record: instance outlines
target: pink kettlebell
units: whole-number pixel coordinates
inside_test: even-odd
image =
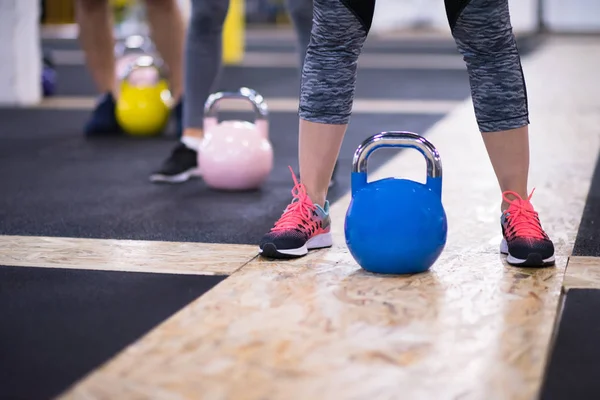
[[[268,177],[273,167],[273,150],[269,138],[268,108],[263,97],[253,90],[248,88],[242,88],[237,92],[231,93],[221,92],[213,94],[209,97],[205,105],[204,138],[198,152],[198,161],[200,172],[204,180],[209,187],[220,190],[237,191],[257,189],[263,184]],[[255,112],[255,122],[235,120],[218,121],[218,104],[222,101],[228,99],[244,99],[251,103]]]

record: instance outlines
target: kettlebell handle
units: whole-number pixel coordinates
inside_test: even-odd
[[[241,99],[249,101],[252,105],[255,113],[256,120],[268,120],[268,107],[262,95],[252,89],[246,87],[242,87],[236,92],[218,92],[210,95],[205,104],[205,118],[217,119],[218,109],[217,105],[220,101],[226,99]]]
[[[399,131],[390,131],[377,134],[365,140],[357,149],[354,155],[352,166],[353,175],[360,174],[366,179],[368,159],[371,154],[379,148],[388,147],[402,147],[413,148],[417,150],[425,157],[427,166],[427,185],[431,187],[434,191],[441,195],[442,167],[441,158],[438,151],[431,142],[419,135],[411,132]]]
[[[159,80],[166,79],[164,72],[161,65],[158,60],[151,56],[147,55],[142,55],[139,57],[127,67],[121,79],[122,81],[126,82],[129,78],[133,72],[139,69],[150,67],[155,68],[158,72],[159,76]]]
[[[130,52],[138,52],[144,54],[149,54],[155,51],[154,47],[150,38],[143,35],[136,34],[128,36],[119,38],[115,45],[115,54],[118,56],[122,56]]]

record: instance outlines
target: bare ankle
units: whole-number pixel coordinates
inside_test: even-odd
[[[313,193],[307,190],[309,197],[313,203],[313,204],[318,205],[323,208],[326,200],[326,193]]]
[[[183,132],[183,137],[190,137],[194,138],[199,139],[203,138],[204,134],[203,133],[203,129],[197,128],[185,128]]]
[[[202,143],[203,133],[201,129],[191,128],[186,128],[184,131],[180,140],[185,146],[189,148],[197,151]]]

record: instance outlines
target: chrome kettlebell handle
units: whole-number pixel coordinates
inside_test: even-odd
[[[166,76],[162,67],[162,62],[159,60],[149,55],[141,55],[126,68],[125,71],[120,79],[123,81],[127,81],[133,72],[137,70],[142,68],[153,67],[158,71],[159,79],[160,80],[166,79]]]
[[[246,87],[242,87],[236,92],[218,92],[210,95],[205,104],[205,118],[210,119],[217,119],[218,109],[218,104],[221,100],[228,99],[241,99],[249,101],[253,107],[256,120],[268,120],[268,107],[262,95],[252,89]]]
[[[439,153],[432,143],[420,135],[411,132],[399,131],[391,131],[377,134],[365,140],[357,149],[354,155],[352,166],[352,189],[353,193],[363,186],[367,184],[367,169],[368,159],[371,154],[378,149],[384,147],[402,147],[413,148],[417,150],[425,157],[427,166],[427,186],[437,193],[441,196],[442,190],[442,165]]]
[[[133,52],[145,54],[150,54],[155,51],[154,45],[149,37],[142,35],[129,35],[131,36],[123,37],[118,39],[115,45],[115,55],[119,57]]]
[[[432,143],[421,136],[412,132],[396,131],[390,131],[377,134],[365,140],[357,149],[354,155],[352,167],[352,172],[357,172],[366,173],[367,169],[368,157],[376,150],[383,147],[408,147],[416,149],[426,158],[427,166],[427,176],[435,178],[442,178],[442,168],[441,159],[439,153]]]

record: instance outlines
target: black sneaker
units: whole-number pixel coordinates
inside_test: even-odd
[[[301,257],[305,255],[311,250],[331,247],[333,242],[331,231],[331,219],[329,215],[329,202],[326,201],[323,208],[313,203],[306,192],[305,186],[299,182],[292,173],[294,184],[292,191],[293,199],[272,229],[264,235],[259,244],[259,254],[268,258],[285,259]]]
[[[156,183],[164,182],[169,183],[182,183],[197,175],[198,164],[197,163],[197,152],[191,149],[182,143],[179,143],[172,152],[168,159],[164,162],[162,167],[151,175],[150,180]]]
[[[500,252],[507,255],[507,262],[512,265],[526,267],[543,267],[555,264],[554,245],[542,227],[537,213],[530,202],[532,193],[527,199],[520,198],[518,194],[513,192],[503,192],[504,200],[510,204],[509,208],[502,214],[501,223],[503,236]],[[507,195],[511,195],[515,198],[514,200],[508,199]]]

